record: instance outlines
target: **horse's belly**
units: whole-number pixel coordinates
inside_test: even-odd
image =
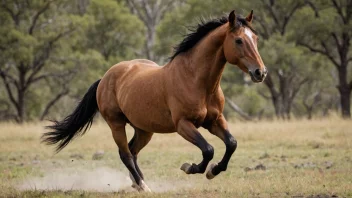
[[[168,107],[164,102],[162,94],[159,91],[161,90],[145,89],[141,89],[137,91],[131,91],[131,88],[124,96],[120,98],[119,104],[122,111],[127,118],[131,124],[143,130],[151,132],[161,133],[174,132],[176,131],[171,115],[170,111]]]
[[[171,116],[168,110],[163,110],[165,109],[160,110],[160,108],[153,108],[149,106],[150,107],[144,108],[142,107],[129,110],[125,111],[123,110],[124,113],[127,118],[132,125],[146,131],[158,133],[168,133],[175,132],[176,130],[171,118]]]

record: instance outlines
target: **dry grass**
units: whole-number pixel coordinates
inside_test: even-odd
[[[102,122],[97,122],[87,134],[73,142],[59,154],[53,156],[53,149],[39,143],[39,137],[44,131],[43,126],[47,123],[29,123],[21,126],[11,123],[0,123],[0,196],[21,197],[76,197],[80,196],[91,197],[135,197],[140,196],[149,197],[282,197],[319,195],[348,197],[352,196],[352,121],[333,118],[313,121],[297,120],[288,122],[278,121],[266,121],[255,123],[236,123],[230,124],[231,131],[238,140],[238,148],[229,164],[228,170],[218,176],[214,180],[208,181],[204,175],[187,175],[178,169],[185,162],[193,162],[198,163],[201,159],[201,154],[199,150],[176,134],[162,135],[156,134],[149,145],[142,151],[139,157],[139,163],[144,173],[147,182],[155,193],[147,194],[140,194],[132,191],[127,180],[123,177],[116,176],[116,183],[122,184],[112,190],[117,192],[102,192],[99,172],[84,179],[89,180],[97,187],[97,191],[81,190],[62,190],[58,189],[53,191],[35,190],[38,186],[34,183],[32,189],[24,191],[17,188],[28,181],[35,181],[46,178],[48,174],[54,175],[67,174],[67,170],[84,174],[98,170],[111,171],[111,175],[119,174],[127,175],[127,171],[119,159],[116,148],[107,125]],[[222,142],[202,129],[204,137],[215,147],[215,156],[213,162],[219,161],[224,153],[224,146]],[[104,150],[105,154],[103,160],[92,160],[92,154],[98,150]],[[254,167],[259,164],[263,164],[267,170],[259,170],[245,171],[245,169]],[[59,185],[54,177],[43,181],[48,187],[51,183]],[[72,154],[80,154],[84,159],[75,159]],[[65,180],[70,181],[70,175],[65,175]],[[129,127],[128,134],[132,136],[132,131]]]

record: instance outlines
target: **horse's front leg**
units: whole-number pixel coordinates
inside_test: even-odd
[[[188,174],[203,173],[204,173],[206,169],[208,164],[213,157],[214,153],[214,149],[213,148],[203,137],[199,132],[192,122],[191,122],[187,120],[180,120],[177,125],[177,130],[178,134],[182,136],[185,139],[195,145],[202,151],[203,159],[200,164],[193,164],[185,163],[181,166],[181,170]]]
[[[222,114],[220,117],[209,126],[207,127],[208,131],[218,137],[224,142],[226,146],[226,150],[224,155],[221,161],[217,164],[212,164],[209,169],[206,175],[207,179],[212,179],[222,171],[226,171],[228,164],[229,161],[232,155],[235,151],[237,147],[237,142],[235,138],[231,135],[228,129],[227,122]]]

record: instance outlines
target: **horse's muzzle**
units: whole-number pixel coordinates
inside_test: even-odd
[[[268,72],[265,66],[263,69],[256,69],[254,72],[250,71],[249,70],[249,74],[251,77],[252,81],[256,83],[263,82],[265,78],[266,77]]]

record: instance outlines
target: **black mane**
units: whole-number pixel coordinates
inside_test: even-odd
[[[169,58],[172,60],[178,55],[183,52],[187,51],[193,47],[204,37],[210,32],[223,25],[228,22],[228,18],[226,17],[222,17],[220,18],[211,20],[207,22],[202,21],[194,28],[189,29],[191,32],[185,36],[185,37],[182,42],[177,45],[174,49],[174,54]],[[237,22],[236,27],[245,26],[249,27],[255,34],[255,32],[245,18],[239,16],[235,18],[237,18]]]

